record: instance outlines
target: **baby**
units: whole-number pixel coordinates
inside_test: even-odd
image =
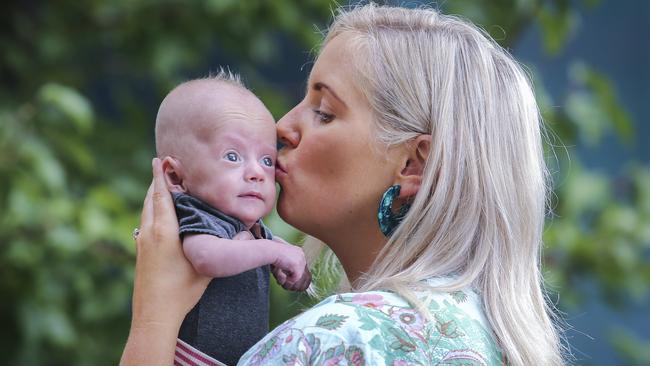
[[[268,332],[269,266],[278,281],[285,289],[304,291],[311,281],[302,249],[273,237],[260,219],[271,212],[275,198],[276,131],[273,117],[260,100],[242,85],[237,76],[222,71],[217,76],[183,83],[174,89],[165,97],[158,111],[155,130],[157,155],[161,158],[167,186],[172,193],[177,212],[184,253],[198,273],[214,277],[198,303],[187,315],[181,327],[179,338],[204,353],[229,365],[236,364],[240,356]]]

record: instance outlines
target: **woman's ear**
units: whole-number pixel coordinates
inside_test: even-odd
[[[180,161],[173,157],[167,155],[162,161],[162,167],[165,181],[170,192],[185,193],[187,192],[187,188],[184,179],[184,173],[182,165]]]
[[[407,198],[415,196],[420,187],[424,170],[431,146],[431,135],[420,135],[412,141],[406,144],[406,153],[403,157],[403,162],[400,167],[401,170],[398,172],[396,184],[401,186],[399,198]]]

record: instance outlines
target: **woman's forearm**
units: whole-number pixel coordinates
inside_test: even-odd
[[[121,365],[172,365],[176,341],[180,326],[185,316],[197,302],[211,279],[197,274],[184,256],[178,234],[178,222],[171,196],[166,186],[160,160],[155,158],[152,163],[154,178],[144,202],[139,234],[136,238],[136,259],[133,294],[131,328],[121,361]]]
[[[174,361],[174,356],[176,341],[180,325],[176,326],[171,323],[151,323],[147,324],[139,325],[132,324],[128,339],[124,349],[120,363],[121,366],[140,365],[172,365]]]

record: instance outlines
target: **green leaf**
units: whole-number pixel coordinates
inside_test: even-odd
[[[324,359],[327,360],[334,358],[339,358],[343,356],[345,351],[345,347],[341,344],[330,348],[325,351],[324,355]]]
[[[378,326],[377,322],[374,321],[371,317],[359,312],[357,312],[359,316],[359,320],[362,324],[359,328],[363,330],[372,330],[377,328]]]
[[[329,315],[324,315],[320,317],[317,321],[316,326],[330,330],[335,330],[340,327],[344,323],[348,316],[333,314],[327,314]]]
[[[48,104],[57,108],[82,132],[89,132],[92,127],[94,116],[92,106],[88,100],[74,89],[57,83],[47,83],[40,88],[39,93],[39,98],[44,104]]]
[[[59,191],[64,188],[65,180],[65,172],[60,162],[53,155],[51,150],[41,141],[34,138],[30,138],[23,142],[20,146],[19,154],[31,167],[34,178],[40,182],[51,191]]]
[[[397,339],[390,343],[390,348],[404,352],[414,352],[417,348],[415,344],[408,339],[408,335],[401,331],[395,328],[388,328],[388,331]]]
[[[58,226],[49,231],[47,234],[50,246],[56,249],[60,253],[74,253],[83,250],[86,243],[82,241],[77,230],[67,226]]]
[[[564,214],[569,215],[576,216],[580,213],[590,209],[597,209],[602,207],[607,204],[610,197],[610,192],[609,183],[605,175],[580,170],[575,166],[564,187],[564,192],[562,204],[565,208]]]
[[[642,339],[619,327],[617,327],[610,332],[609,339],[614,346],[625,361],[624,363],[631,366],[638,365],[646,365],[650,364],[650,339]]]
[[[567,114],[573,123],[577,125],[582,142],[590,146],[594,146],[600,143],[608,127],[608,123],[602,110],[598,105],[596,100],[590,93],[583,91],[575,91],[568,95],[565,106]]]
[[[538,19],[543,30],[543,42],[546,52],[551,55],[557,55],[562,49],[567,42],[572,32],[574,32],[578,25],[578,19],[572,10],[565,6],[554,7],[549,3],[545,3],[545,6],[540,11]]]
[[[577,91],[572,92],[567,102],[570,115],[579,125],[593,125],[597,129],[596,133],[599,138],[603,131],[611,129],[615,131],[622,142],[630,142],[633,135],[633,124],[629,115],[619,101],[613,83],[603,74],[581,62],[577,62],[570,65],[569,74],[572,80],[578,87]],[[579,101],[574,99],[573,93],[577,93],[580,97]]]

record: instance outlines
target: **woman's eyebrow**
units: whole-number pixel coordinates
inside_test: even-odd
[[[337,100],[346,108],[347,108],[347,106],[343,100],[333,91],[331,87],[330,87],[326,84],[322,82],[317,82],[313,84],[312,89],[318,91],[320,91],[325,90]]]

